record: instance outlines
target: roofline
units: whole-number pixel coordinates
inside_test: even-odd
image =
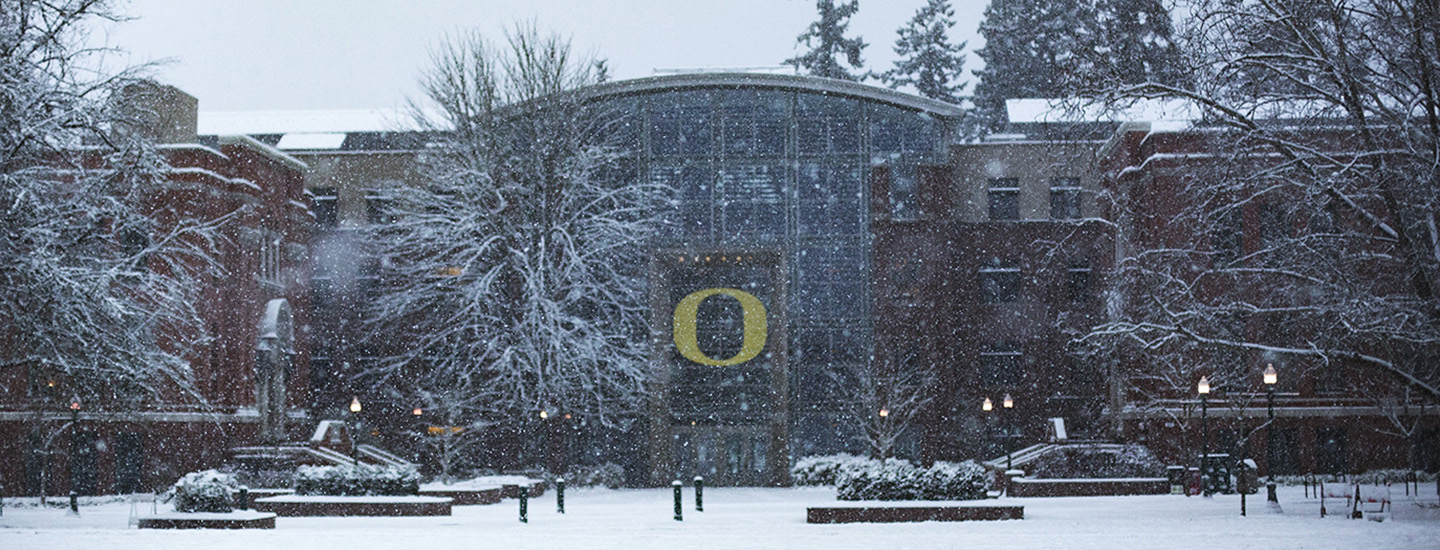
[[[949,103],[856,82],[809,76],[756,73],[687,73],[674,75],[664,75],[617,81],[584,88],[576,91],[582,100],[590,101],[615,96],[621,96],[682,88],[773,88],[849,96],[922,111],[946,118],[959,118],[965,113],[963,108]]]

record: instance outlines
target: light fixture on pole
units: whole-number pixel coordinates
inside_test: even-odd
[[[72,416],[70,429],[71,431],[71,452],[73,453],[79,449],[81,442],[78,423],[81,404],[77,397],[68,405]],[[70,474],[70,493],[72,497],[72,512],[73,508],[74,496],[77,492],[77,470],[78,470],[76,457],[72,454],[69,470]]]
[[[1275,439],[1273,435],[1275,386],[1278,382],[1278,374],[1272,364],[1268,364],[1263,374],[1263,382],[1267,391],[1267,419],[1266,432],[1267,440],[1266,444],[1267,454],[1266,466],[1267,472],[1267,501],[1274,508],[1278,508],[1278,498],[1276,493],[1273,479],[1274,475],[1273,464],[1275,457]]]
[[[352,397],[352,401],[349,405],[349,409],[351,413],[354,426],[354,432],[352,436],[351,458],[355,465],[359,466],[358,455],[358,441],[360,429],[359,428],[359,414],[362,410],[362,406],[357,397]]]
[[[878,417],[884,418],[888,417],[889,413],[888,409],[884,408],[881,408],[878,413]]]
[[[1197,392],[1200,397],[1202,408],[1202,415],[1201,419],[1202,429],[1202,447],[1199,463],[1201,474],[1202,491],[1207,497],[1210,493],[1209,483],[1206,480],[1207,476],[1205,471],[1206,465],[1206,457],[1208,454],[1208,428],[1207,424],[1208,402],[1208,395],[1211,389],[1207,376],[1202,376],[1197,385]]]
[[[1012,470],[1012,455],[1010,451],[1010,446],[1008,442],[1012,435],[1012,421],[1011,417],[1014,406],[1014,402],[1010,394],[1006,393],[1003,398],[1002,405],[1004,410],[1002,415],[1004,420],[1005,438],[1004,443],[1006,454],[1006,468],[1007,472]]]

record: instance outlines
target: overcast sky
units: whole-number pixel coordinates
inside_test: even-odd
[[[657,69],[775,66],[796,53],[796,38],[816,16],[814,0],[127,0],[121,8],[137,19],[103,29],[96,38],[127,51],[131,63],[168,60],[156,76],[198,97],[202,111],[398,108],[415,91],[416,76],[429,65],[428,49],[449,32],[473,28],[497,38],[516,21],[535,20],[541,28],[571,36],[576,49],[608,58],[614,79],[650,76]],[[870,70],[881,71],[891,67],[896,30],[912,16],[925,0],[862,0],[849,29],[870,44],[863,55]],[[976,32],[987,0],[953,0],[957,23],[951,36],[955,42],[969,40],[967,73],[981,65],[973,51],[983,43]]]

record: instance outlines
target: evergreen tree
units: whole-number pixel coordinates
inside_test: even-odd
[[[1101,72],[1099,76],[1112,83],[1133,84],[1152,82],[1169,85],[1176,85],[1185,82],[1185,73],[1182,68],[1180,51],[1172,39],[1172,25],[1169,11],[1157,0],[1100,0],[1096,10],[1100,29],[1097,65]]]
[[[858,0],[836,5],[834,0],[817,0],[817,10],[821,18],[809,26],[806,32],[797,37],[797,43],[802,43],[810,50],[804,54],[787,60],[782,63],[801,69],[814,76],[854,81],[860,81],[864,75],[852,73],[842,65],[847,64],[858,70],[863,64],[861,53],[867,45],[860,37],[846,38],[845,34],[850,18],[858,9]]]
[[[948,30],[955,25],[954,13],[949,0],[928,0],[926,5],[919,10],[906,26],[898,30],[894,50],[899,57],[893,69],[884,73],[882,78],[889,87],[897,89],[907,85],[915,86],[918,93],[928,98],[954,103],[958,103],[966,83],[956,82],[963,73],[965,43],[950,44]]]
[[[1006,121],[1005,100],[1015,98],[1050,98],[1067,96],[1078,74],[1088,72],[1089,54],[1095,43],[1096,16],[1092,5],[1088,0],[995,0],[987,7],[980,31],[986,40],[985,46],[976,52],[986,63],[985,68],[974,72],[980,79],[975,91],[975,103],[981,117],[993,128]]]

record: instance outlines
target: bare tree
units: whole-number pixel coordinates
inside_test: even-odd
[[[917,417],[925,411],[933,399],[934,374],[926,370],[901,370],[892,374],[883,371],[884,366],[868,364],[854,364],[840,367],[830,372],[840,386],[853,389],[848,393],[850,398],[844,404],[844,417],[852,424],[871,457],[884,461],[894,456],[895,447],[906,435]]]
[[[517,26],[499,49],[475,34],[462,34],[443,43],[434,53],[434,65],[423,81],[429,100],[439,108],[438,117],[419,107],[417,117],[430,131],[433,142],[421,159],[422,185],[394,190],[393,222],[376,228],[372,236],[390,269],[390,285],[369,312],[376,339],[389,345],[388,357],[362,374],[365,380],[408,390],[450,414],[455,426],[517,425],[543,411],[581,415],[601,425],[636,409],[646,377],[644,266],[634,256],[658,224],[657,212],[666,197],[659,188],[619,175],[620,150],[610,145],[616,119],[605,106],[588,104],[576,90],[599,82],[598,64],[574,55],[567,40],[543,35],[532,26]]]
[[[1094,96],[1122,104],[1138,99],[1177,99],[1197,107],[1203,117],[1170,158],[1184,162],[1163,210],[1121,185],[1110,199],[1123,228],[1110,321],[1095,327],[1086,340],[1126,353],[1139,351],[1146,359],[1122,367],[1128,376],[1188,387],[1204,371],[1239,388],[1254,383],[1266,361],[1284,362],[1293,374],[1307,373],[1318,387],[1345,382],[1350,368],[1380,373],[1428,400],[1440,399],[1440,365],[1431,359],[1440,353],[1440,301],[1434,284],[1440,268],[1440,73],[1440,15],[1434,2],[1419,0],[1196,1],[1188,3],[1177,38],[1194,69],[1193,82],[1183,86],[1151,82],[1096,90]],[[1185,365],[1173,374],[1156,369],[1156,365]]]

